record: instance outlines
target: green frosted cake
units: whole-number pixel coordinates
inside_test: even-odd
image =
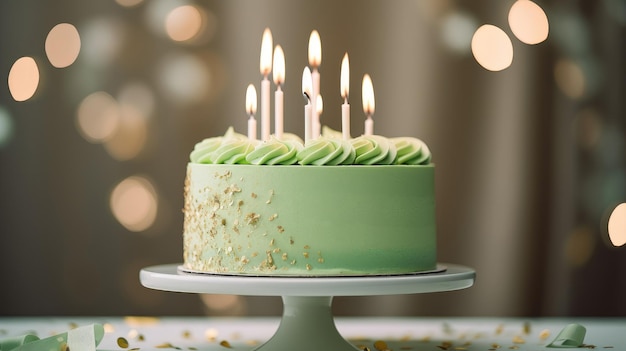
[[[184,269],[189,271],[224,274],[324,276],[400,274],[433,270],[436,266],[436,245],[434,169],[427,145],[415,138],[386,138],[374,135],[345,140],[330,135],[303,143],[297,137],[285,136],[282,140],[272,139],[258,143],[229,130],[225,136],[207,139],[197,144],[190,156],[185,184],[184,227]]]

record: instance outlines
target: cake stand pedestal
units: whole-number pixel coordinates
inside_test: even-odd
[[[277,330],[270,340],[255,349],[259,351],[320,351],[360,351],[341,336],[336,328],[331,309],[332,297],[337,296],[361,296],[407,294],[458,290],[470,287],[475,280],[475,271],[467,267],[449,264],[439,264],[436,272],[396,275],[345,277],[316,277],[264,276],[197,274],[184,273],[178,264],[172,264],[148,267],[141,270],[140,279],[142,285],[148,288],[167,291],[193,293],[231,294],[253,296],[281,296],[284,305],[282,318]]]

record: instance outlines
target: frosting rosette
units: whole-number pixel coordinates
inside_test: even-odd
[[[390,165],[395,163],[397,152],[395,144],[387,138],[376,135],[364,135],[351,140],[351,143],[355,150],[356,154],[355,164],[366,165]]]
[[[213,160],[214,156],[213,153],[217,151],[221,147],[224,142],[235,139],[238,140],[247,140],[247,137],[241,134],[235,132],[233,128],[229,127],[224,135],[225,136],[207,138],[195,144],[194,148],[190,154],[190,161],[193,163],[215,163]]]
[[[297,155],[302,146],[299,142],[291,140],[279,140],[272,136],[269,140],[263,142],[256,145],[256,147],[245,157],[248,163],[256,165],[291,165],[297,163]]]
[[[409,137],[398,137],[390,139],[395,145],[397,149],[397,157],[396,164],[419,165],[430,164],[432,157],[432,155],[427,145],[420,139]]]
[[[346,140],[323,137],[319,137],[318,139],[308,141],[302,150],[297,155],[299,163],[303,165],[348,165],[353,164],[356,157],[356,153],[354,148],[350,142]]]
[[[211,153],[211,161],[215,164],[248,164],[246,156],[253,151],[258,142],[246,139],[229,139],[223,140],[222,144],[217,149]]]

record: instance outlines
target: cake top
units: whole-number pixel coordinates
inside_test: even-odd
[[[377,135],[366,135],[345,140],[341,138],[341,133],[326,127],[323,128],[322,134],[319,138],[308,140],[305,144],[296,134],[284,133],[281,139],[271,136],[268,140],[262,141],[254,140],[236,132],[231,126],[223,136],[207,138],[196,144],[190,155],[190,163],[217,164],[289,165],[315,165],[319,166],[328,165],[425,165],[430,163],[432,158],[429,148],[422,140],[411,137],[404,137],[388,138]]]
[[[431,154],[426,144],[417,138],[408,137],[388,138],[374,134],[373,121],[372,117],[375,107],[373,84],[369,74],[363,75],[362,94],[363,110],[366,116],[364,136],[350,138],[349,71],[349,61],[347,51],[342,60],[341,69],[340,93],[344,102],[341,107],[341,132],[321,126],[319,118],[323,105],[320,88],[321,42],[316,29],[311,34],[309,45],[309,67],[304,68],[302,78],[302,92],[307,102],[304,108],[304,142],[297,135],[283,132],[283,92],[281,88],[285,80],[285,59],[282,47],[277,44],[272,54],[273,41],[271,32],[268,27],[264,32],[261,45],[260,72],[263,77],[261,84],[261,143],[257,139],[257,124],[255,116],[257,105],[256,89],[253,84],[248,85],[246,93],[246,111],[248,115],[248,136],[234,132],[232,127],[228,129],[224,136],[208,138],[196,144],[190,155],[191,163],[277,165],[423,165],[431,163]],[[270,72],[276,86],[274,110],[275,114],[275,132],[270,136]]]

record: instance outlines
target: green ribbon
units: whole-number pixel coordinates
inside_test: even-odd
[[[584,326],[577,324],[569,324],[561,330],[554,340],[554,341],[547,345],[547,347],[556,348],[577,348],[583,345],[584,338],[586,333],[586,329]]]
[[[0,351],[30,351],[53,350],[61,350],[61,346],[65,344],[72,350],[84,349],[85,343],[94,343],[92,350],[100,343],[104,335],[104,329],[102,325],[98,324],[87,325],[70,331],[46,338],[40,339],[33,334],[29,334],[4,338],[0,339]],[[72,349],[72,345],[77,346]]]

